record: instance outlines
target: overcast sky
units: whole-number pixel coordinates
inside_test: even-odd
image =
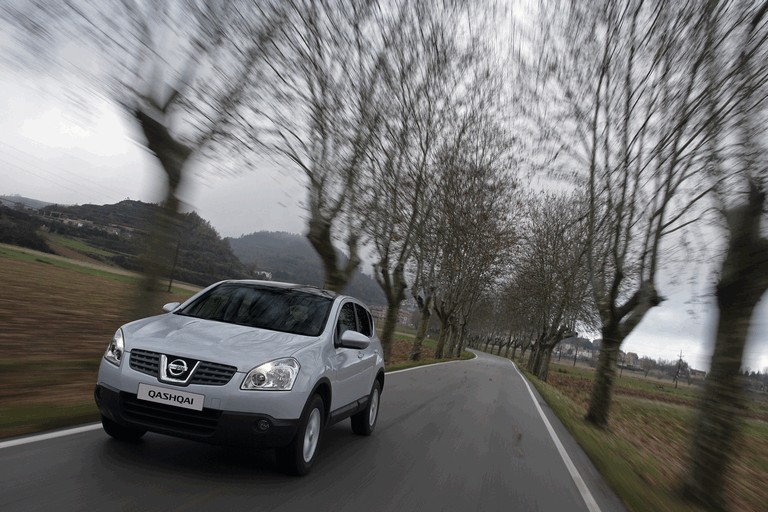
[[[162,171],[140,143],[141,137],[131,120],[103,100],[97,100],[88,113],[83,113],[48,88],[44,91],[15,73],[1,72],[0,80],[0,195],[16,194],[60,204],[112,204],[127,198],[151,202],[159,200],[159,181]],[[303,202],[305,193],[301,178],[295,171],[279,169],[272,163],[264,162],[254,171],[238,176],[207,176],[199,168],[195,177],[185,185],[183,200],[222,235],[234,237],[263,230],[303,233],[305,228]],[[695,316],[689,313],[693,291],[685,284],[669,285],[670,278],[662,279],[661,290],[668,300],[649,313],[637,329],[621,346],[624,351],[670,360],[676,359],[679,353],[695,368],[708,369],[714,306],[697,306]],[[764,299],[755,315],[752,338],[745,361],[754,371],[768,368],[768,308]],[[693,270],[705,276],[711,271],[703,266]],[[674,276],[680,269],[668,269],[667,276]],[[699,281],[703,285],[709,280],[703,276]]]

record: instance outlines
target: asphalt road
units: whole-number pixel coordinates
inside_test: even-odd
[[[586,502],[534,403],[524,381],[509,361],[480,353],[476,359],[387,374],[377,431],[369,438],[353,436],[347,420],[325,431],[314,471],[304,478],[287,477],[277,470],[271,453],[216,447],[148,433],[139,445],[123,444],[112,440],[99,429],[15,446],[0,443],[0,511],[225,511],[589,511]],[[579,477],[583,480],[598,509],[606,512],[625,510],[539,396],[535,395]]]

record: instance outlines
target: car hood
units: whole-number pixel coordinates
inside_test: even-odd
[[[127,351],[137,348],[184,357],[232,365],[245,372],[265,362],[284,357],[289,357],[298,350],[318,340],[318,338],[298,335],[172,314],[166,314],[133,322],[122,327]]]

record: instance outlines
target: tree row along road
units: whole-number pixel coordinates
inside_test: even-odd
[[[186,510],[444,511],[576,511],[589,510],[541,418],[526,385],[509,361],[479,352],[477,359],[421,368],[387,375],[377,430],[371,438],[354,437],[346,421],[327,430],[321,442],[319,458],[312,473],[304,478],[286,477],[277,470],[271,453],[217,447],[151,434],[136,446],[112,441],[100,429],[58,438],[0,448],[0,508],[3,512],[46,510],[70,511],[111,510],[173,511]],[[602,512],[624,509],[568,434],[536,395],[572,461]]]

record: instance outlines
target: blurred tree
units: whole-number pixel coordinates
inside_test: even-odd
[[[434,306],[434,311],[441,324],[435,355],[441,359],[446,348],[449,355],[460,354],[465,338],[467,322],[483,292],[493,287],[508,267],[510,250],[514,242],[514,181],[505,154],[509,147],[505,132],[483,109],[483,99],[480,95],[478,108],[469,109],[471,122],[463,126],[458,125],[456,142],[440,154],[436,167],[440,181],[438,208],[435,209],[442,246],[437,267]]]
[[[766,185],[768,178],[768,163],[766,159],[766,129],[768,84],[768,2],[717,1],[710,0],[701,14],[701,23],[706,30],[707,38],[699,50],[705,65],[703,110],[707,113],[707,140],[706,183],[714,188],[714,197],[727,241],[716,285],[715,293],[719,314],[709,374],[705,382],[692,444],[690,471],[685,482],[686,495],[713,510],[726,510],[725,492],[726,474],[732,456],[744,405],[743,389],[738,379],[754,310],[768,288],[768,239],[765,235]]]
[[[386,360],[389,356],[401,304],[407,295],[406,269],[420,238],[424,235],[435,206],[437,184],[434,178],[434,167],[438,150],[444,144],[451,123],[458,115],[458,102],[466,89],[470,89],[477,52],[471,41],[466,49],[461,47],[455,26],[462,24],[462,11],[457,8],[436,9],[428,2],[415,3],[403,2],[399,16],[402,21],[390,36],[391,51],[382,64],[383,84],[376,99],[381,117],[381,126],[372,142],[370,172],[363,177],[364,190],[360,203],[367,240],[373,249],[374,276],[387,298],[387,310],[381,338]],[[423,300],[432,301],[429,294]]]
[[[657,289],[658,270],[665,257],[662,241],[697,219],[697,209],[711,188],[696,189],[694,182],[702,163],[704,118],[700,115],[702,67],[701,54],[687,50],[702,45],[707,33],[698,22],[698,6],[691,3],[652,3],[635,0],[611,0],[599,3],[572,3],[566,8],[557,3],[541,2],[536,60],[537,118],[542,126],[540,151],[552,143],[543,164],[556,178],[565,177],[586,191],[588,205],[586,215],[586,260],[594,301],[600,316],[602,345],[586,420],[602,428],[607,425],[619,349],[624,339],[633,331],[649,310],[663,301]]]
[[[287,9],[286,21],[279,44],[281,50],[270,56],[266,78],[273,88],[267,94],[261,114],[264,128],[270,136],[263,140],[264,147],[279,159],[299,168],[307,180],[308,239],[322,260],[325,274],[325,288],[343,292],[360,262],[359,250],[363,220],[360,216],[361,188],[362,177],[371,166],[370,153],[374,139],[381,128],[382,114],[377,96],[384,86],[385,63],[395,49],[391,39],[402,25],[401,6],[383,5],[374,0],[325,1],[293,0],[284,3]],[[332,242],[343,239],[348,256],[347,261],[340,261]]]
[[[572,337],[577,326],[587,326],[591,329],[596,320],[590,299],[590,282],[585,263],[587,247],[583,198],[573,195],[537,194],[527,197],[523,219],[520,228],[520,240],[516,250],[514,282],[516,292],[525,298],[527,312],[537,336],[528,368],[538,378],[546,380],[552,351],[559,342],[568,337]]]
[[[139,316],[157,312],[155,295],[160,277],[168,272],[175,245],[171,235],[180,206],[177,189],[194,164],[234,169],[243,161],[236,159],[253,148],[253,125],[248,121],[257,89],[265,86],[260,70],[271,40],[280,29],[283,17],[279,3],[242,1],[222,2],[179,0],[171,2],[132,1],[92,2],[75,0],[61,3],[40,1],[4,3],[0,11],[0,23],[14,45],[5,58],[24,72],[47,74],[66,81],[71,95],[87,110],[97,94],[106,96],[132,116],[144,135],[146,148],[155,156],[165,174],[167,186],[160,214],[152,227],[149,248],[143,263],[145,276],[135,314]],[[76,60],[67,57],[73,52],[79,56]]]

